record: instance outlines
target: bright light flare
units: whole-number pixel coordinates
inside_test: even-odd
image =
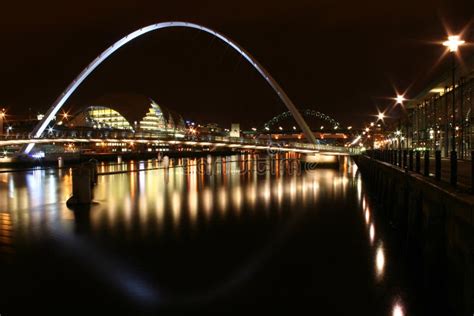
[[[403,105],[403,102],[407,99],[405,99],[404,95],[397,94],[396,99],[395,97],[396,103],[397,104]]]
[[[378,120],[379,120],[383,121],[386,116],[385,116],[384,112],[379,112],[377,115]]]
[[[460,35],[451,35],[453,36],[448,36],[448,40],[444,42],[443,41],[443,46],[446,46],[449,50],[451,52],[457,52],[458,48],[464,44],[465,44],[465,41],[460,39]]]

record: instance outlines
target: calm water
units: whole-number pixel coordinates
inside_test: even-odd
[[[73,212],[66,207],[65,202],[71,194],[71,174],[69,170],[40,170],[0,174],[0,242],[1,282],[0,315],[15,315],[33,307],[34,314],[92,314],[104,309],[114,314],[206,312],[251,312],[258,309],[293,312],[304,309],[318,315],[410,315],[415,306],[403,266],[377,218],[356,166],[347,161],[339,170],[323,169],[302,173],[284,161],[267,159],[257,164],[252,156],[234,156],[226,159],[215,158],[210,169],[196,166],[205,160],[181,160],[173,162],[169,170],[161,169],[157,161],[106,165],[100,165],[99,172],[155,168],[151,170],[99,176],[99,182],[95,189],[95,203],[90,209]]]

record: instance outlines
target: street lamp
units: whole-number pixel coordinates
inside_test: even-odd
[[[403,102],[407,99],[405,99],[404,95],[397,94],[396,99],[395,97],[396,103],[397,104],[403,105]]]
[[[385,117],[385,116],[384,112],[379,112],[377,115],[378,120],[379,120],[383,121]]]
[[[405,142],[405,146],[407,150],[408,148],[408,121],[409,119],[408,114],[405,110],[401,113],[405,113],[405,127],[407,139]],[[396,102],[395,104],[398,104],[403,107],[403,102],[407,100],[403,94],[397,94],[395,98],[394,98]],[[400,125],[401,125],[401,121],[399,121]],[[399,127],[401,128],[401,126]]]
[[[453,36],[448,36],[448,40],[442,43],[447,47],[451,53],[452,63],[452,91],[451,89],[452,97],[452,140],[451,163],[451,184],[456,185],[457,179],[457,156],[455,140],[455,90],[455,76],[456,58],[456,54],[458,50],[459,46],[464,45],[465,41],[460,39],[460,35],[451,35]]]

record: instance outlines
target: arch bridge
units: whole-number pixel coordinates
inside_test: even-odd
[[[204,26],[192,23],[179,21],[172,21],[153,24],[139,29],[125,36],[104,51],[85,68],[69,85],[55,101],[46,113],[44,117],[32,131],[32,138],[37,139],[42,137],[44,132],[57,113],[72,94],[91,73],[104,61],[120,48],[135,39],[153,31],[168,28],[188,28],[198,30],[209,34],[222,41],[241,55],[249,64],[255,68],[262,77],[271,87],[291,113],[309,141],[314,144],[316,140],[310,129],[292,101],[278,83],[262,65],[248,52],[238,44],[222,34]],[[32,142],[23,148],[22,152],[28,154],[33,148],[35,143]]]
[[[306,109],[300,112],[302,116],[308,118],[317,118],[327,122],[336,129],[340,128],[340,123],[336,120],[330,116],[318,111],[311,109]],[[287,111],[275,116],[271,119],[265,123],[262,129],[270,129],[274,126],[281,122],[293,117],[290,111]]]

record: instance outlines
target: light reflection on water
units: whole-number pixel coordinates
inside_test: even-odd
[[[359,178],[357,186],[358,195],[369,238],[372,249],[374,271],[375,277],[375,281],[380,284],[383,282],[387,267],[386,266],[386,257],[383,238],[376,236],[376,225],[374,220],[374,216],[371,216],[370,206],[366,197],[362,190],[362,183]],[[396,296],[392,299],[393,303],[392,309],[390,314],[393,316],[405,316],[405,310],[403,302],[398,293]]]
[[[119,173],[100,176],[94,191],[94,198],[97,204],[93,205],[84,225],[74,215],[64,204],[71,194],[71,171],[37,170],[21,173],[0,173],[0,242],[0,253],[13,253],[14,231],[19,238],[28,241],[55,235],[58,231],[74,239],[77,234],[85,234],[94,241],[113,240],[120,246],[124,240],[138,245],[142,242],[162,240],[163,236],[173,239],[190,232],[197,232],[229,223],[240,225],[254,218],[266,218],[271,222],[286,221],[295,214],[307,212],[323,212],[318,206],[322,201],[330,205],[349,199],[355,199],[360,204],[349,211],[360,214],[360,222],[353,225],[364,225],[367,230],[367,246],[371,251],[374,273],[374,283],[382,283],[387,269],[387,260],[383,241],[377,231],[377,227],[355,165],[346,161],[339,170],[322,169],[301,174],[287,160],[264,158],[260,164],[253,156],[214,158],[212,165],[203,165],[206,159],[178,159],[170,161],[172,168],[164,169],[157,161],[135,162],[116,164],[100,163],[98,172],[107,173],[136,170],[132,173]],[[393,315],[403,315],[404,307],[399,298],[393,307],[387,307]],[[242,231],[237,230],[242,234],[247,233],[243,225]],[[146,171],[136,171],[145,168],[153,169]]]

